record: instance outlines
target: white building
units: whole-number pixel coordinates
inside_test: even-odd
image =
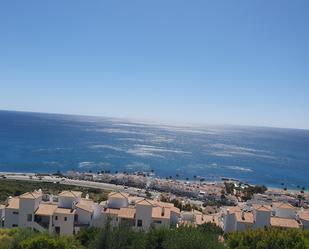
[[[309,225],[309,213],[302,212],[297,215],[297,209],[291,205],[286,203],[275,203],[272,205],[265,205],[252,204],[252,211],[243,209],[243,210],[239,207],[229,207],[224,211],[222,216],[223,220],[223,229],[225,233],[228,233],[236,231],[243,231],[249,229],[262,229],[267,227],[290,228],[302,228],[306,229],[307,225]],[[306,224],[303,227],[303,222]]]
[[[129,196],[128,194],[115,192],[109,194],[107,201],[99,205],[88,198],[82,198],[82,193],[75,191],[64,191],[56,196],[52,196],[45,195],[40,191],[35,191],[30,193],[26,193],[20,196],[8,199],[7,205],[0,207],[1,226],[8,228],[18,227],[25,228],[29,228],[41,232],[57,233],[63,235],[71,235],[77,233],[81,228],[94,226],[95,227],[103,227],[108,220],[114,225],[124,222],[137,229],[147,230],[151,227],[155,227],[166,226],[164,227],[176,226],[182,220],[189,219],[189,215],[184,212],[182,216],[180,210],[170,203]],[[214,218],[207,217],[198,211],[194,211],[192,221],[195,224],[201,224],[207,221],[215,220]]]
[[[48,201],[42,201],[43,192],[39,191],[35,191],[30,193],[26,193],[18,197],[9,198],[7,204],[4,208],[4,212],[2,212],[3,227],[8,228],[18,227],[25,228],[31,228],[38,231],[43,232],[57,233],[63,235],[71,235],[77,232],[82,227],[91,225],[93,219],[101,215],[101,207],[89,200],[81,198],[81,192],[71,191],[64,191],[59,194],[58,198],[51,196],[53,198],[43,198]],[[59,202],[54,202],[55,198],[59,200]]]
[[[274,215],[278,217],[285,218],[289,218],[294,219],[296,216],[296,212],[297,214],[295,207],[288,203],[278,202],[279,203],[275,203],[277,202],[273,203],[273,207]]]
[[[19,197],[13,197],[15,198],[10,198],[8,199],[8,203],[5,207],[4,211],[5,215],[4,220],[4,227],[7,228],[11,228],[18,227],[19,219]]]
[[[5,206],[4,205],[0,205],[0,227],[1,229],[4,225],[4,221],[5,211]]]
[[[177,223],[180,217],[180,210],[170,203],[163,202],[150,200],[148,199],[132,197],[125,193],[118,193],[114,192],[109,194],[108,200],[103,209],[102,213],[103,215],[101,225],[108,219],[114,224],[118,224],[121,222],[126,222],[133,227],[139,228],[144,230],[148,230],[151,226],[155,227],[164,226],[170,227],[171,226],[176,226]]]
[[[298,214],[298,218],[303,225],[303,229],[305,230],[309,230],[309,211],[307,210],[305,211],[301,210]]]
[[[272,210],[271,206],[267,205],[253,205],[253,214],[254,224],[254,228],[258,229],[259,228],[265,228],[270,226],[271,225],[270,222],[272,211]]]

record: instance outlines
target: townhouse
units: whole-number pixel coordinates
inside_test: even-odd
[[[295,207],[288,203],[279,202],[275,202],[271,204],[254,204],[249,207],[244,207],[242,208],[238,206],[234,207],[227,207],[222,211],[223,229],[225,233],[237,231],[244,231],[248,229],[260,229],[270,227],[274,227],[286,229],[291,228],[305,229],[309,229],[309,215],[308,211],[304,211]]]
[[[126,222],[133,227],[148,230],[151,226],[155,227],[164,226],[168,227],[176,225],[180,217],[180,210],[170,203],[163,202],[146,199],[142,198],[132,197],[125,193],[111,192],[108,197],[108,201],[103,204],[102,217],[103,221],[106,221],[108,218],[114,224],[118,224],[121,222]],[[102,221],[101,224],[105,224]]]
[[[71,235],[79,231],[80,227],[90,226],[93,220],[99,217],[100,213],[100,209],[99,205],[86,198],[81,198],[81,192],[73,191],[63,191],[57,197],[52,196],[47,200],[43,198],[43,194],[40,190],[23,194],[20,196],[8,199],[6,204],[2,210],[2,227],[7,228],[21,227],[22,228],[30,228],[42,232],[57,233],[63,235]]]
[[[147,230],[152,226],[156,227],[163,226],[169,227],[177,224],[180,218],[180,210],[170,203],[151,200],[130,196],[127,193],[115,192],[110,193],[107,201],[100,204],[94,202],[87,197],[82,199],[82,193],[77,191],[62,191],[58,196],[49,195],[45,195],[40,191],[29,192],[13,198],[8,198],[6,205],[0,205],[0,214],[1,220],[0,227],[9,228],[19,227],[24,228],[28,228],[43,232],[55,233],[63,235],[71,235],[77,233],[81,228],[94,226],[95,227],[103,227],[108,219],[114,225],[124,222],[135,228]]]

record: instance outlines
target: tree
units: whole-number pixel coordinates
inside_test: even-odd
[[[230,234],[227,239],[227,244],[229,249],[269,249],[267,248],[274,249],[309,249],[304,233],[300,230],[292,230],[294,229],[287,230],[283,230],[272,228],[262,230],[249,230],[245,232],[238,232]]]
[[[28,238],[25,240],[21,242],[20,247],[22,249],[79,249],[83,248],[72,238],[66,237],[54,237],[50,235],[46,234],[40,234],[40,235],[33,237]]]

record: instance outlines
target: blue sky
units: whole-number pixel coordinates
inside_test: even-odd
[[[96,115],[142,119],[179,123],[217,123],[305,128],[309,127],[309,0],[233,0],[204,0],[200,1],[164,0],[83,1],[75,0],[31,1],[19,1],[12,0],[0,2],[0,109]]]

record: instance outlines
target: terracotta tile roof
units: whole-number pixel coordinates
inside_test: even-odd
[[[57,208],[57,205],[51,204],[45,204],[41,203],[35,213],[36,215],[45,216],[52,216]]]
[[[235,217],[237,222],[244,223],[252,223],[254,222],[253,215],[251,212],[235,212]]]
[[[58,206],[54,213],[57,214],[61,214],[74,215],[76,211],[76,210],[65,208],[60,208]]]
[[[94,202],[92,201],[87,201],[84,200],[80,201],[80,202],[76,204],[76,208],[78,208],[91,213],[94,211],[93,208],[93,206]]]
[[[272,207],[269,205],[263,205],[257,204],[253,204],[252,206],[255,210],[262,211],[272,211]]]
[[[77,191],[61,191],[63,192],[59,193],[59,196],[62,197],[72,197],[76,198],[77,197],[81,197],[82,193],[83,192]]]
[[[110,194],[109,192],[108,198],[112,197],[115,198],[128,198],[129,196],[130,195],[124,192],[111,192]]]
[[[195,217],[195,222],[197,225],[201,225],[201,224],[205,223],[204,218],[205,217],[201,214],[196,214]]]
[[[151,200],[145,199],[143,199],[141,200],[137,202],[136,201],[136,205],[144,205],[151,206],[155,206],[154,202]]]
[[[102,213],[112,215],[118,215],[120,211],[120,209],[106,208],[105,207],[102,211]]]
[[[238,206],[226,206],[223,208],[225,208],[227,212],[228,209],[230,213],[241,212],[241,208]]]
[[[173,212],[179,214],[181,213],[179,208],[177,208],[173,206],[173,207],[170,208],[171,212]]]
[[[6,208],[11,209],[19,209],[19,201],[20,201],[19,197],[15,197],[11,199],[10,198],[8,205],[7,204]]]
[[[278,208],[285,209],[294,209],[296,208],[291,205],[292,204],[280,202],[278,203],[273,203],[274,206]]]
[[[309,211],[301,211],[303,212],[299,212],[299,214],[298,214],[300,219],[304,220],[309,221]]]
[[[155,207],[153,207],[152,210],[152,218],[157,219],[170,219],[170,212],[171,212],[169,208]]]
[[[34,191],[32,192],[28,192],[23,194],[19,196],[19,198],[26,199],[36,199],[42,196],[42,192]]]
[[[271,222],[270,220],[271,226],[285,228],[299,228],[300,226],[300,224],[294,219],[287,218],[271,217]]]
[[[129,219],[133,219],[135,218],[136,210],[135,208],[120,208],[118,215],[118,217],[123,218]]]
[[[203,215],[204,224],[205,223],[209,223],[207,222],[216,223],[214,224],[219,225],[219,214],[215,214],[211,215]]]
[[[135,202],[135,203],[142,200],[143,198],[144,200],[144,198],[136,196],[129,196],[129,198],[128,198],[130,202]]]
[[[157,201],[153,201],[153,204],[159,206],[163,207],[170,208],[174,207],[174,204],[172,203]]]

